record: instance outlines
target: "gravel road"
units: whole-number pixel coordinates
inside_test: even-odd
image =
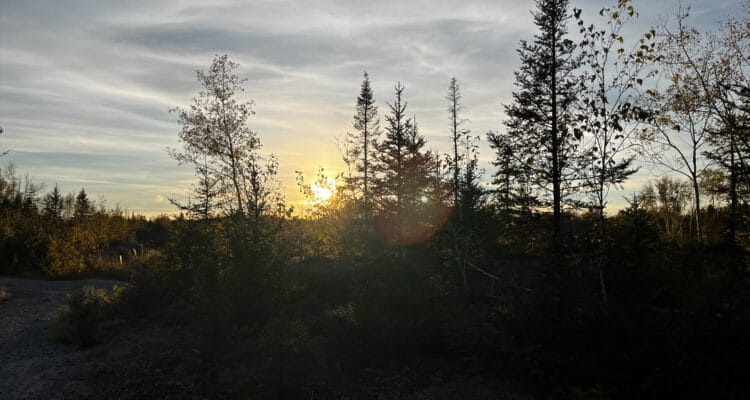
[[[101,280],[45,281],[0,277],[0,287],[8,290],[12,296],[11,300],[0,304],[0,400],[91,400],[100,398],[84,380],[87,367],[95,354],[77,347],[56,342],[51,339],[51,328],[65,300],[65,294],[88,285],[108,289],[115,285],[123,285],[122,282]],[[496,382],[477,377],[458,377],[427,387],[409,396],[387,390],[380,398],[404,398],[418,400],[428,399],[433,400],[463,399],[480,400],[490,399],[515,400],[534,400],[533,396],[517,390],[502,382]],[[103,395],[107,398],[120,397]]]
[[[88,359],[88,352],[73,346],[57,343],[50,338],[51,327],[65,301],[65,293],[79,289],[86,285],[93,285],[100,288],[109,288],[122,282],[99,280],[56,281],[43,281],[0,277],[0,288],[6,288],[13,296],[8,302],[0,305],[0,400],[31,400],[84,399],[93,397],[91,391],[83,382],[83,375]]]

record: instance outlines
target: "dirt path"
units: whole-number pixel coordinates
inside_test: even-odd
[[[0,277],[0,287],[6,288],[12,295],[11,299],[0,306],[0,400],[27,400],[84,399],[93,397],[91,391],[82,381],[83,375],[88,359],[88,353],[75,347],[57,343],[50,339],[51,327],[65,301],[65,293],[79,289],[86,285],[93,285],[100,288],[110,288],[119,282],[98,280],[58,281],[42,281]]]

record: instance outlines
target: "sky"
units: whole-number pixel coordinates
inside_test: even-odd
[[[117,205],[131,212],[152,215],[176,211],[167,198],[182,195],[194,180],[192,168],[178,165],[166,152],[167,147],[179,147],[177,118],[170,108],[187,106],[201,88],[195,78],[196,70],[208,68],[215,54],[226,54],[240,65],[238,74],[248,79],[241,98],[255,101],[256,114],[248,123],[263,141],[263,152],[277,154],[288,203],[295,204],[301,200],[294,178],[294,170],[302,170],[310,181],[320,165],[331,174],[344,169],[335,142],[352,129],[352,117],[364,69],[369,73],[382,117],[393,96],[393,85],[403,82],[409,113],[415,115],[432,151],[448,152],[449,134],[445,97],[450,79],[455,75],[462,88],[465,110],[471,132],[483,138],[488,130],[503,130],[502,104],[510,104],[513,87],[513,73],[519,65],[516,49],[521,39],[531,39],[536,31],[531,18],[532,1],[508,0],[447,1],[273,0],[236,1],[150,0],[111,1],[53,0],[0,0],[0,127],[0,150],[11,150],[0,162],[10,163],[48,190],[57,183],[64,193],[84,189],[95,198],[103,196],[109,208]],[[691,22],[700,29],[712,29],[717,21],[742,12],[742,0],[693,0]],[[679,6],[678,0],[634,0],[641,17],[632,30],[639,33],[672,16]],[[613,1],[572,0],[590,18]],[[492,174],[490,149],[484,141],[479,154],[486,180]],[[642,186],[644,175],[627,182],[625,191]],[[609,198],[614,208],[625,203],[618,191]]]

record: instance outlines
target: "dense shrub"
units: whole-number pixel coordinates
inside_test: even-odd
[[[79,290],[66,295],[67,304],[60,313],[54,328],[54,337],[61,341],[86,347],[100,342],[99,331],[102,323],[105,319],[109,310],[109,306],[113,303],[113,298],[103,289],[98,289],[93,286],[85,286]]]

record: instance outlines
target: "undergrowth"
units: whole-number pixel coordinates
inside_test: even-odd
[[[115,298],[122,289],[115,286],[113,290],[114,294],[110,295],[105,289],[98,289],[93,286],[85,286],[81,289],[67,294],[66,299],[67,303],[59,315],[53,330],[53,336],[58,340],[65,343],[70,343],[85,347],[91,346],[101,341],[100,333],[102,324],[107,318]]]

